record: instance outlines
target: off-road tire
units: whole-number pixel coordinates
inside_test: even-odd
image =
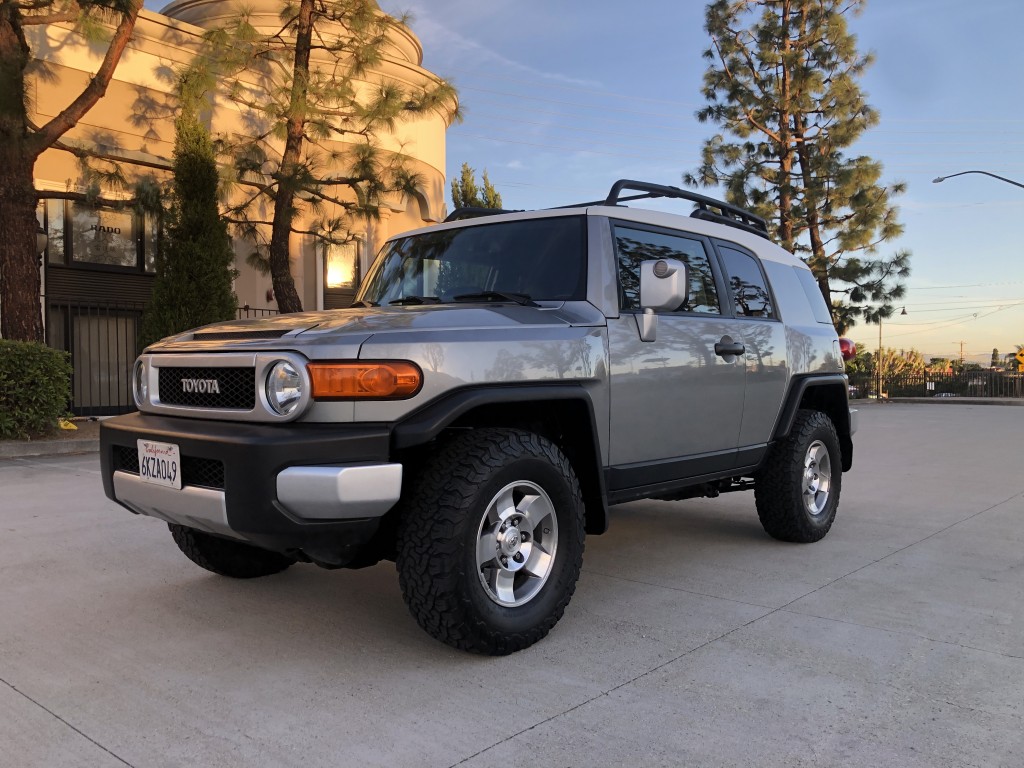
[[[270,575],[284,571],[296,561],[284,555],[266,550],[241,542],[222,538],[187,527],[175,524],[168,524],[172,536],[181,551],[195,564],[218,575],[240,579],[256,578]]]
[[[820,540],[828,533],[834,521],[839,501],[842,476],[841,452],[835,428],[828,416],[820,411],[799,410],[787,437],[773,446],[763,465],[755,476],[755,505],[764,530],[772,537],[787,542],[808,543]],[[822,503],[820,511],[816,513],[810,508],[816,504],[811,490],[818,481],[818,463],[812,460],[811,450],[820,455],[822,446],[827,453],[828,467],[827,499]]]
[[[584,509],[579,484],[570,462],[554,443],[537,434],[516,429],[485,428],[455,434],[408,479],[400,504],[396,563],[405,603],[420,626],[433,637],[459,649],[488,655],[505,655],[526,648],[544,637],[561,617],[574,592],[581,566],[584,546]],[[519,483],[541,489],[550,501],[548,516],[555,522],[546,526],[555,545],[551,565],[540,589],[521,604],[502,605],[491,595],[482,573],[494,573],[479,565],[481,533],[488,530],[488,516],[501,492]],[[539,539],[533,545],[543,551]],[[533,533],[543,538],[542,528]]]

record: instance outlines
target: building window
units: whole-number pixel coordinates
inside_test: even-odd
[[[357,287],[359,279],[358,246],[358,240],[343,244],[326,244],[325,249],[325,288],[329,290],[353,290]]]
[[[65,219],[64,200],[48,199],[45,202],[45,230],[47,234],[47,251],[49,263],[65,264]]]
[[[139,250],[135,235],[134,214],[128,211],[98,208],[71,203],[72,257],[74,262],[124,267],[134,267],[138,265]]]
[[[114,268],[154,274],[157,253],[159,218],[150,214],[142,215],[132,210],[93,206],[83,203],[51,198],[45,200],[45,230],[48,237],[47,260],[50,265]]]

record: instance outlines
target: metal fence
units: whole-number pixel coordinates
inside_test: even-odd
[[[139,304],[104,304],[46,300],[46,337],[48,346],[66,351],[70,354],[73,370],[71,411],[77,415],[92,416],[125,413],[135,409],[131,393],[131,367],[137,355],[143,306]]]
[[[73,370],[71,412],[80,416],[100,416],[121,414],[135,410],[131,389],[131,371],[139,350],[139,342],[144,305],[127,303],[103,303],[57,300],[43,299],[46,310],[46,339],[48,346],[70,353]],[[278,314],[276,309],[255,308],[245,305],[237,310],[238,319],[266,317]]]
[[[246,304],[238,308],[237,315],[238,319],[248,319],[274,316],[280,314],[279,309],[269,308],[253,308]]]
[[[990,398],[1024,398],[1024,374],[1018,372],[981,370],[958,373],[907,373],[883,376],[882,385],[882,395],[889,398],[912,397],[967,397]],[[852,398],[877,398],[878,378],[872,373],[850,375],[850,394]]]

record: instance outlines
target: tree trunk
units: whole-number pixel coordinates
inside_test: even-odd
[[[791,142],[790,123],[791,95],[790,90],[791,82],[790,71],[791,61],[789,57],[791,45],[790,38],[790,0],[784,0],[780,12],[780,25],[782,40],[782,53],[779,76],[780,84],[778,125],[779,188],[779,225],[777,231],[780,246],[791,253],[795,251],[793,222],[792,217],[792,188],[793,151]]]
[[[797,141],[797,153],[800,164],[804,187],[804,215],[811,246],[811,256],[808,261],[826,303],[832,313],[832,301],[829,280],[829,267],[821,235],[821,226],[818,207],[820,203],[814,191],[814,182],[812,170],[811,148],[806,140],[803,116],[798,114],[794,116],[795,127],[794,137]],[[837,319],[833,316],[834,324]]]
[[[41,312],[39,256],[36,251],[37,220],[35,215],[36,197],[31,184],[32,176],[32,164],[10,162],[10,148],[0,148],[0,337],[10,340],[44,342]]]
[[[301,0],[297,22],[291,98],[288,115],[286,139],[274,202],[274,211],[269,258],[274,291],[280,311],[286,313],[302,311],[302,305],[290,271],[289,243],[293,220],[295,216],[296,179],[300,165],[306,118],[314,0]]]
[[[10,340],[43,342],[43,329],[40,305],[40,283],[38,255],[36,251],[37,222],[35,216],[36,198],[33,185],[34,155],[27,146],[24,70],[28,62],[29,52],[21,27],[18,12],[9,2],[0,5],[0,337]]]

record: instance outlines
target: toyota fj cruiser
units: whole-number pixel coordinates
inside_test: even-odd
[[[135,364],[132,387],[139,412],[102,423],[102,462],[105,493],[132,512],[164,519],[183,554],[208,571],[236,578],[264,577],[301,561],[335,569],[395,560],[405,601],[419,624],[435,638],[462,649],[491,654],[513,653],[543,638],[564,613],[581,569],[585,535],[605,532],[611,505],[646,498],[673,500],[753,489],[756,510],[767,534],[784,541],[813,542],[826,535],[836,515],[843,471],[850,469],[857,414],[849,409],[840,343],[815,279],[802,261],[768,241],[765,221],[740,208],[674,187],[620,180],[604,200],[564,208],[526,212],[458,211],[442,224],[393,237],[378,256],[351,308],[217,324],[165,339],[147,348]],[[678,198],[697,204],[690,217],[630,208],[621,203],[652,197]]]

